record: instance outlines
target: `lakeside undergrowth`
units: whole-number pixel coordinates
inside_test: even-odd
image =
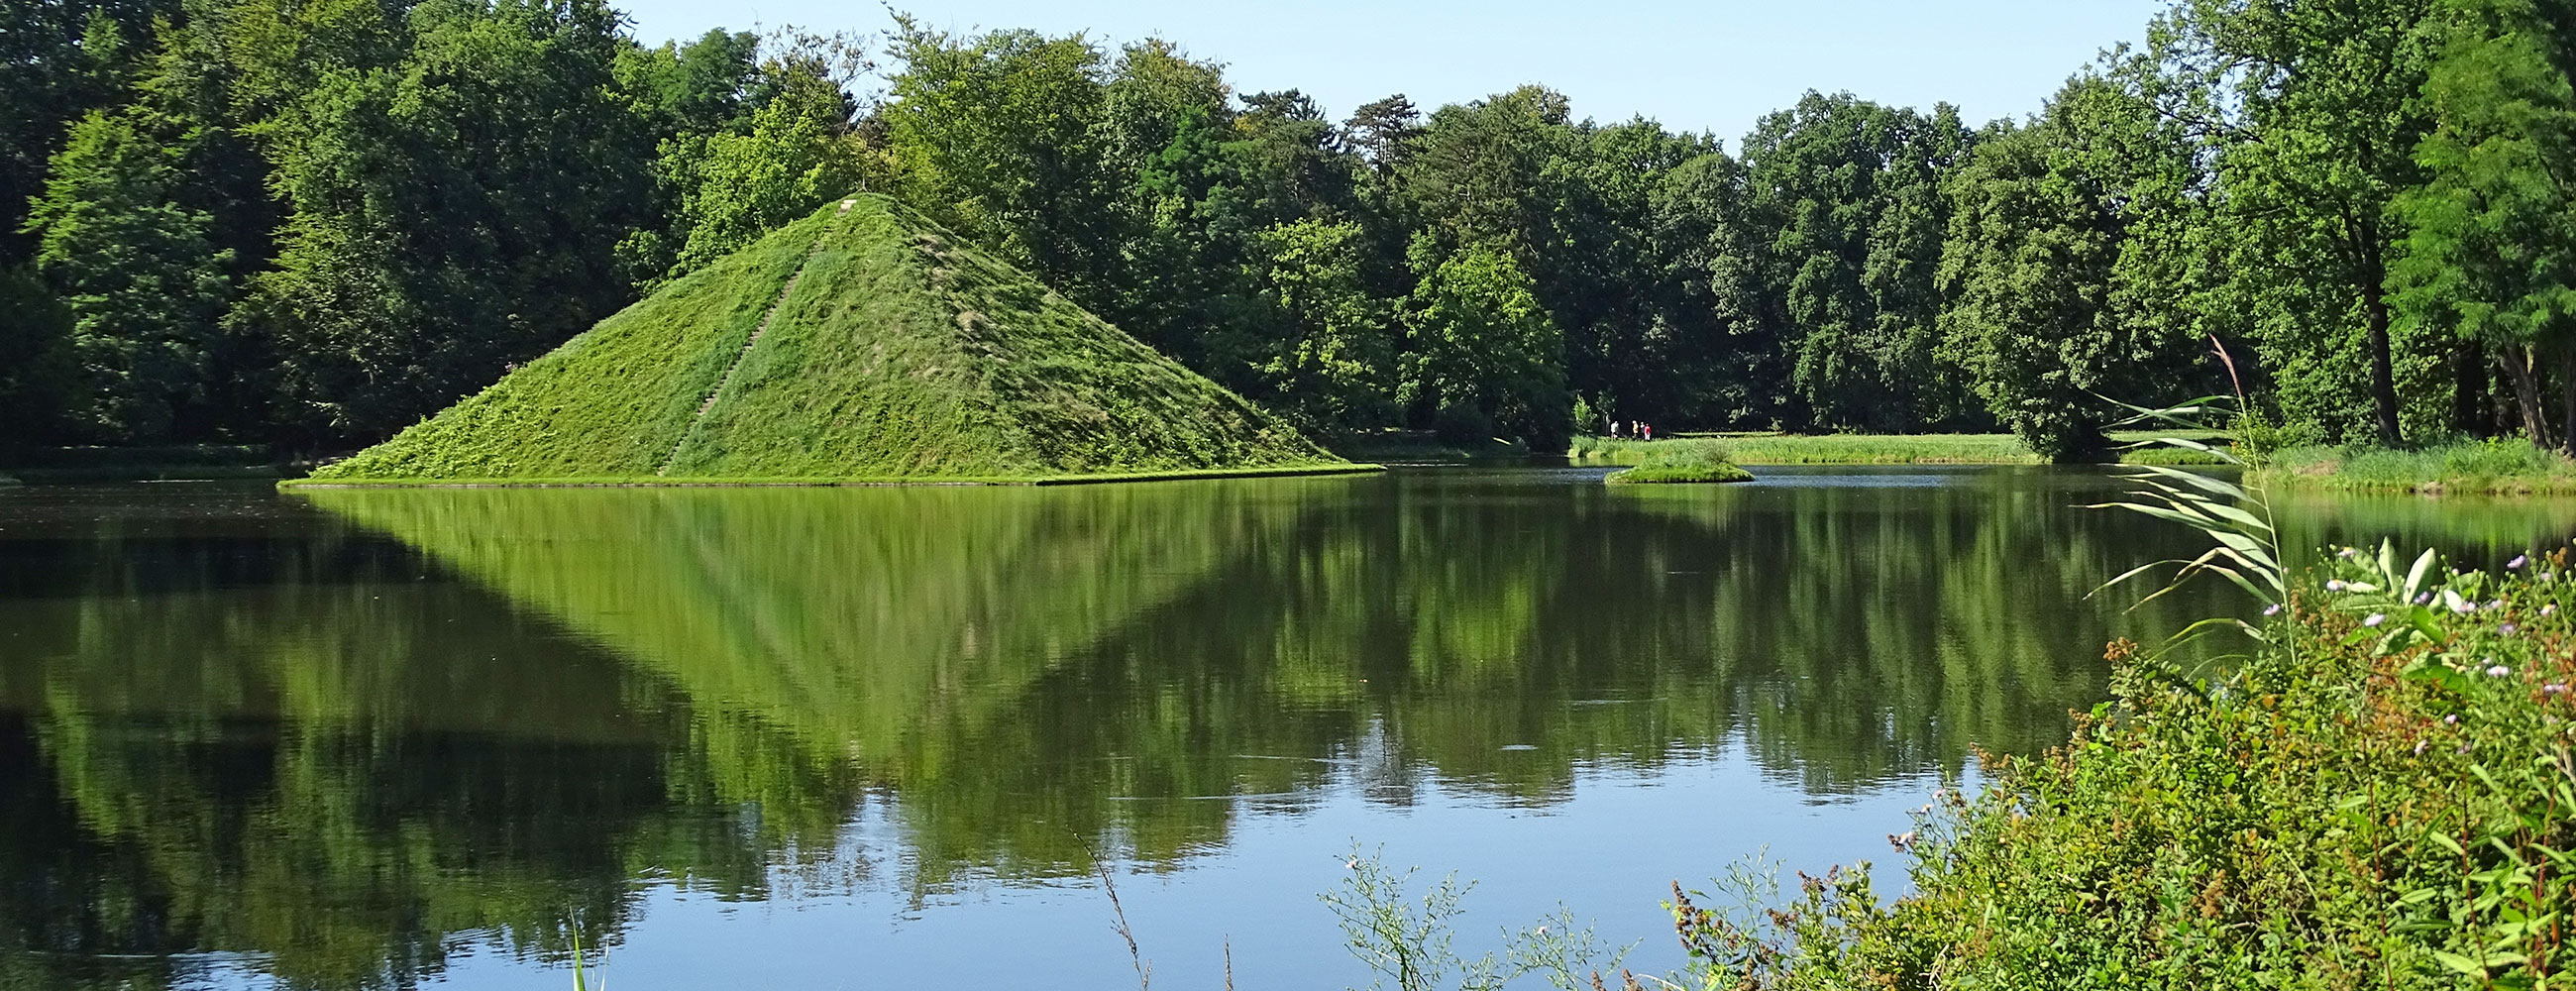
[[[2520,438],[2456,441],[2414,450],[2395,450],[2374,447],[2314,445],[2287,448],[2272,454],[2270,463],[2253,481],[2277,488],[2333,491],[2438,494],[2576,494],[2576,461]]]
[[[1678,446],[1705,445],[1722,448],[1732,462],[1741,465],[1858,464],[2039,464],[2045,461],[2009,434],[1933,434],[1909,435],[1845,434],[1730,434],[1680,434],[1669,439],[1649,441],[1593,436],[1576,437],[1570,444],[1566,456],[1579,461],[1620,464],[1639,464],[1649,453]],[[2216,464],[2220,462],[2199,452],[2168,447],[2131,449],[2122,456],[2126,463],[2183,464]],[[2129,442],[2146,439],[2149,435],[2138,432],[2113,433],[2114,440]],[[2184,436],[2212,437],[2217,431],[2189,431]]]
[[[2081,717],[2067,744],[2027,759],[1981,755],[1993,783],[1975,796],[1944,790],[1892,844],[1905,858],[1915,894],[1883,903],[1867,864],[1800,879],[1786,903],[1749,898],[1717,911],[1678,891],[1673,905],[1696,988],[2564,988],[2566,914],[2576,903],[2576,641],[2567,549],[2516,559],[2504,574],[2448,571],[2429,553],[2408,560],[2385,546],[2373,553],[2344,548],[2260,628],[2267,641],[2219,675],[2189,677],[2126,640],[2112,644],[2113,698]]]

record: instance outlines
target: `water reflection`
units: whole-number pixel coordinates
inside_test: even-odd
[[[2085,596],[2104,575],[2190,547],[2188,537],[2138,518],[2070,509],[2107,491],[2100,475],[2033,470],[1779,473],[1759,486],[1601,488],[1584,472],[1463,472],[1047,490],[469,490],[316,492],[305,503],[236,495],[218,511],[135,489],[0,501],[0,816],[0,986],[187,982],[194,967],[233,966],[315,988],[410,985],[471,944],[536,955],[615,938],[647,882],[748,901],[868,888],[912,897],[1086,874],[1101,850],[1172,872],[1227,844],[1246,816],[1314,816],[1337,790],[1399,808],[1428,786],[1486,794],[1498,810],[1567,804],[1587,775],[1685,773],[1738,746],[1790,795],[1829,799],[1960,767],[1971,744],[2025,753],[2063,734],[2064,714],[2100,696],[2104,639],[2172,629],[2223,601],[2181,595],[2134,616]],[[2487,555],[2576,531],[2558,504],[2298,503],[2294,543],[2383,528]],[[1518,827],[1498,813],[1474,842],[1509,845]]]

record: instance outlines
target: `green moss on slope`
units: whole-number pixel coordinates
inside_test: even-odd
[[[655,294],[469,399],[378,446],[314,474],[315,480],[536,480],[983,479],[1326,466],[1344,464],[1280,421],[882,196],[832,205]]]

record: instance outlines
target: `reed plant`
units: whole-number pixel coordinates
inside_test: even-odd
[[[1339,921],[1350,952],[1380,978],[1371,988],[1393,987],[1397,991],[1495,991],[1523,978],[1535,978],[1560,991],[1577,991],[1598,986],[1604,973],[1617,971],[1629,948],[1608,946],[1590,925],[1578,926],[1570,912],[1560,906],[1556,913],[1530,926],[1501,932],[1501,946],[1470,958],[1456,948],[1456,920],[1464,911],[1464,901],[1475,885],[1449,874],[1415,892],[1418,869],[1395,870],[1385,863],[1382,852],[1353,847],[1342,883],[1319,896]]]

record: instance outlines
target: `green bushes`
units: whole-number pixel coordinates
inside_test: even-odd
[[[2564,986],[2566,913],[2576,902],[2576,630],[2565,550],[2493,576],[2346,550],[2260,629],[2268,643],[2217,677],[2190,678],[2124,640],[2111,645],[2115,697],[2084,717],[2066,745],[2029,759],[1985,758],[1994,783],[1975,797],[1944,791],[1892,845],[1907,856],[1915,893],[1882,905],[1865,866],[1804,881],[1787,902],[1712,912],[1677,892],[1676,913],[1702,988],[2535,988]]]

